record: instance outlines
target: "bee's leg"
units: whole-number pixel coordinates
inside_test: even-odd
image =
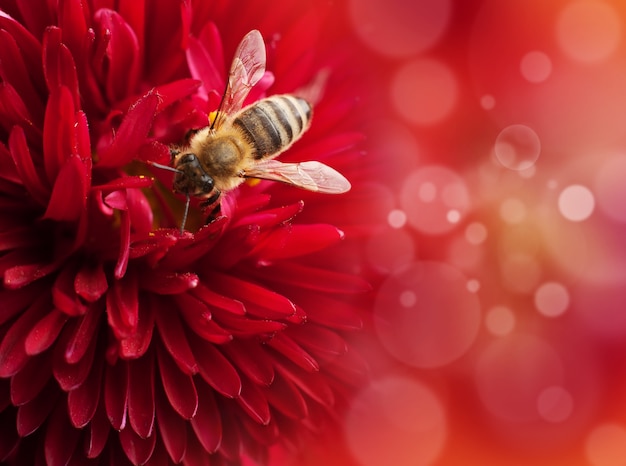
[[[209,212],[206,223],[209,223],[216,218],[220,214],[221,210],[221,205],[220,201],[221,193],[218,189],[214,189],[213,194],[208,198],[200,203],[200,207],[206,212]]]

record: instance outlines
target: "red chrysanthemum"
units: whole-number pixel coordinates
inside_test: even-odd
[[[353,296],[367,289],[355,254],[337,244],[347,235],[363,233],[351,213],[364,205],[353,170],[361,156],[355,145],[360,138],[354,75],[337,25],[321,26],[339,15],[325,6],[216,1],[1,0],[0,5],[0,268],[5,286],[0,290],[0,461],[10,464],[238,464],[243,456],[263,460],[272,444],[298,445],[302,433],[320,428],[363,371],[363,364],[347,342],[344,333],[360,327],[359,309]],[[310,82],[323,69],[331,70],[326,92],[316,108],[313,127],[284,158],[291,160],[321,160],[343,172],[357,187],[346,196],[324,196],[269,182],[243,186],[223,199],[222,216],[205,226],[199,209],[193,207],[188,233],[178,235],[183,200],[171,192],[171,173],[148,168],[147,161],[169,162],[168,144],[180,142],[189,129],[203,126],[217,105],[234,49],[245,33],[257,27],[266,39],[269,71],[250,97],[292,91]]]

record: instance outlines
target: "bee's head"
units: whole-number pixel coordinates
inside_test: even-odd
[[[200,196],[208,194],[212,192],[214,187],[214,181],[212,177],[208,175],[200,163],[196,155],[192,153],[185,153],[177,159],[175,168],[176,172],[173,187],[176,192],[190,196]]]

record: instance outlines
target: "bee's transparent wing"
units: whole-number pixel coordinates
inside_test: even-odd
[[[262,36],[258,30],[252,30],[243,38],[237,49],[232,63],[224,93],[216,116],[211,127],[217,129],[223,122],[226,116],[234,113],[241,109],[244,101],[253,86],[261,79],[265,72],[266,62],[266,54],[265,45]]]
[[[349,191],[351,186],[348,180],[338,172],[332,168],[320,162],[314,161],[310,161],[298,163],[283,163],[276,160],[266,160],[258,163],[252,168],[245,170],[244,176],[250,178],[256,178],[282,182],[301,188],[312,191],[333,194],[340,194]]]

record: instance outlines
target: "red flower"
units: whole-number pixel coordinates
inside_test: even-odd
[[[321,428],[364,369],[344,337],[362,324],[353,295],[369,288],[365,281],[351,273],[359,271],[358,261],[337,260],[343,236],[363,231],[349,214],[359,195],[324,196],[269,182],[243,186],[223,199],[222,216],[204,227],[201,212],[194,207],[188,227],[196,233],[177,234],[184,201],[171,192],[171,173],[148,169],[147,161],[169,162],[168,144],[182,141],[187,130],[205,125],[223,90],[229,58],[245,32],[258,27],[267,41],[269,72],[252,92],[254,100],[264,93],[289,92],[307,84],[322,69],[332,70],[326,93],[316,108],[313,127],[284,158],[294,160],[319,159],[341,171],[353,182],[360,136],[352,69],[338,37],[320,26],[337,13],[320,7],[227,2],[161,1],[157,5],[139,1],[63,0],[58,1],[0,1],[0,269],[5,283],[0,295],[0,460],[8,464],[170,464],[238,464],[244,456],[263,460],[271,444],[296,445],[304,433]]]

